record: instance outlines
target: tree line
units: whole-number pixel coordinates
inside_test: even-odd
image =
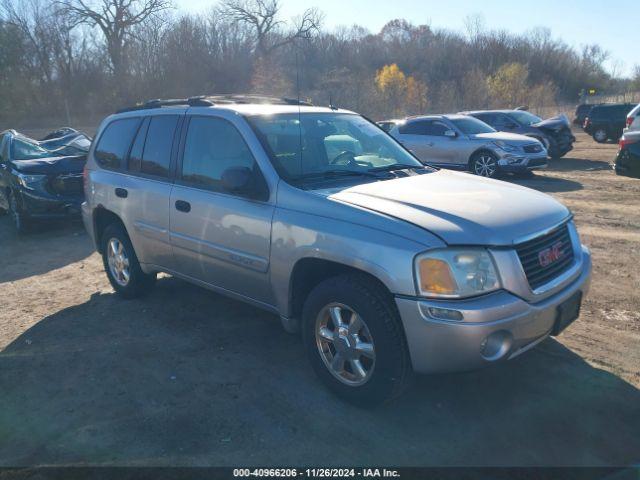
[[[612,93],[640,87],[640,69],[636,69],[635,79],[618,79],[604,68],[609,54],[596,44],[574,49],[545,29],[537,29],[522,35],[484,28],[480,17],[468,17],[464,31],[458,32],[397,19],[389,22],[377,33],[359,26],[325,29],[323,13],[315,8],[302,11],[292,20],[283,19],[279,0],[221,0],[204,13],[188,14],[176,10],[169,0],[0,0],[0,120],[4,129],[14,122],[50,117],[62,119],[107,112],[151,98],[183,97],[200,94],[245,92],[292,97],[353,109],[374,118],[491,107],[546,106],[559,102],[577,102],[580,91],[589,88]]]

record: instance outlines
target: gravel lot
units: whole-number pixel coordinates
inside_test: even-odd
[[[413,387],[395,404],[372,410],[360,410],[340,402],[322,387],[304,358],[300,340],[283,332],[274,316],[167,276],[149,297],[127,302],[114,296],[82,225],[57,225],[19,238],[5,215],[0,220],[0,466],[39,465],[304,465],[315,466],[365,464],[392,465],[626,465],[640,460],[640,180],[614,176],[609,167],[617,146],[597,144],[580,132],[575,151],[532,179],[519,182],[550,193],[573,209],[583,240],[593,250],[594,268],[592,287],[580,319],[556,340],[550,339],[513,362],[477,372],[417,378]]]

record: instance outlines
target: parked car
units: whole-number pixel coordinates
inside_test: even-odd
[[[578,126],[582,128],[584,124],[584,122],[590,111],[596,104],[579,104],[576,109],[573,124]]]
[[[604,143],[610,140],[617,141],[621,137],[627,121],[627,115],[635,106],[635,104],[624,103],[626,104],[604,104],[593,107],[585,120],[583,127],[586,133],[592,136],[595,141],[599,143]]]
[[[635,131],[626,131],[619,141],[619,150],[616,158],[614,167],[617,174],[640,178],[640,130]]]
[[[467,370],[513,359],[549,336],[558,334],[578,317],[581,301],[589,286],[591,255],[581,244],[570,211],[549,195],[513,184],[425,166],[374,123],[348,110],[300,105],[288,100],[235,96],[152,102],[105,118],[88,155],[83,213],[86,228],[103,258],[106,275],[117,294],[128,298],[142,295],[153,286],[158,272],[165,272],[280,315],[282,325],[290,332],[300,331],[310,363],[325,385],[344,398],[360,405],[376,404],[399,395],[412,374]]]
[[[509,173],[528,174],[534,170],[547,167],[547,152],[541,143],[533,138],[511,133],[498,132],[488,125],[473,117],[462,115],[429,115],[412,117],[402,121],[395,121],[387,131],[412,152],[423,163],[449,168],[467,170],[480,176],[493,177],[501,173]],[[387,124],[392,122],[387,121],[380,123]]]
[[[544,120],[527,111],[517,110],[495,110],[491,111],[479,111],[463,112],[463,114],[472,116],[486,123],[498,131],[516,133],[532,137],[540,141],[545,146],[550,158],[561,158],[573,149],[573,144],[576,140],[571,131],[568,118],[564,115]]]
[[[46,219],[61,218],[73,215],[79,216],[81,203],[83,199],[82,173],[91,139],[83,133],[67,129],[61,137],[47,135],[44,140],[38,141],[12,130],[3,131],[0,135],[0,208],[10,213],[18,232],[26,232],[35,222]]]
[[[638,104],[627,114],[626,121],[626,127],[624,132],[636,131],[640,131],[640,104]]]

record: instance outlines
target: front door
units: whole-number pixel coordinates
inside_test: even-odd
[[[260,171],[249,148],[238,130],[229,120],[213,116],[192,116],[188,121],[181,160],[179,164],[170,204],[171,241],[175,262],[175,271],[231,292],[268,304],[273,302],[268,280],[271,227],[274,205],[268,202],[225,191],[221,181],[222,173],[230,167],[247,167],[253,170],[255,176],[260,176]]]

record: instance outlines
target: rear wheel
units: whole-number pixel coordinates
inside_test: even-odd
[[[605,128],[598,128],[598,129],[594,131],[593,136],[594,140],[599,143],[605,143],[608,139],[608,134]]]
[[[496,156],[489,152],[481,152],[474,154],[471,160],[470,165],[472,173],[483,177],[492,178],[496,176],[498,171],[498,160]]]
[[[372,278],[362,274],[346,274],[323,281],[309,295],[303,309],[303,335],[308,357],[316,373],[329,388],[345,400],[361,406],[371,406],[389,401],[399,395],[407,386],[411,372],[407,345],[398,312],[388,292]]]
[[[19,234],[27,233],[30,231],[32,224],[31,220],[28,217],[22,210],[21,206],[14,191],[10,189],[8,195],[9,210],[9,214],[11,215],[14,225]]]
[[[102,237],[102,251],[104,267],[111,285],[117,293],[126,298],[135,298],[148,292],[154,285],[156,278],[156,274],[147,274],[143,272],[129,238],[123,226],[118,223],[113,223],[106,228]]]

